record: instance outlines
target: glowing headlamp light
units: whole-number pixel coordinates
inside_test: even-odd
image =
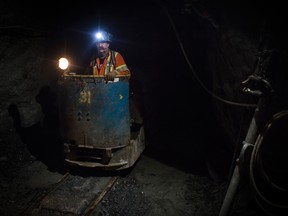
[[[109,33],[104,31],[100,31],[95,34],[96,42],[111,42]]]
[[[96,39],[99,40],[104,40],[104,38],[103,33],[99,32],[97,32],[96,35]]]

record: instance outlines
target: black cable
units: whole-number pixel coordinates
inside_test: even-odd
[[[180,47],[182,52],[189,67],[191,71],[195,78],[204,90],[213,97],[224,103],[232,105],[240,106],[245,107],[257,107],[257,104],[248,104],[235,102],[224,99],[217,95],[213,92],[208,89],[203,83],[196,73],[186,53],[183,45],[180,38],[175,25],[168,11],[165,7],[161,5],[162,7],[165,11],[171,25],[173,29]]]
[[[251,156],[250,165],[249,170],[250,168],[250,180],[253,188],[256,194],[256,195],[260,198],[255,197],[255,199],[260,208],[264,211],[270,215],[275,215],[261,204],[259,198],[267,204],[272,207],[283,210],[284,209],[288,210],[288,205],[284,205],[282,204],[276,203],[270,199],[268,197],[264,195],[264,191],[261,191],[259,186],[259,182],[257,183],[255,178],[259,177],[259,173],[260,170],[262,176],[260,176],[264,178],[269,188],[265,187],[265,191],[269,189],[271,189],[275,192],[281,192],[283,195],[283,191],[284,192],[288,193],[283,188],[279,187],[273,182],[272,182],[264,168],[261,162],[262,160],[262,156],[261,152],[263,143],[264,143],[265,135],[267,136],[267,133],[271,128],[273,124],[277,120],[284,117],[287,117],[288,113],[287,109],[286,111],[282,111],[274,115],[272,119],[265,127],[263,131],[258,137],[255,143]],[[257,175],[257,170],[258,171],[258,177]],[[283,131],[279,131],[282,132],[283,134]]]

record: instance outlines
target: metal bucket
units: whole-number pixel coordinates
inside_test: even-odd
[[[58,82],[58,99],[60,119],[60,130],[65,143],[77,146],[91,148],[120,148],[129,144],[130,140],[130,127],[129,104],[129,81],[126,77],[118,78],[118,82],[106,82],[103,77],[99,77],[91,75],[64,75]]]

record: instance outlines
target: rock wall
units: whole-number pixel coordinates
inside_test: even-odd
[[[0,29],[1,33],[0,39],[1,47],[0,73],[1,73],[0,95],[1,99],[0,104],[0,111],[1,119],[0,130],[10,130],[13,126],[13,120],[9,114],[9,107],[13,104],[17,106],[19,110],[21,121],[21,127],[28,127],[40,121],[42,113],[40,104],[36,102],[36,97],[40,89],[47,81],[44,77],[47,70],[45,57],[47,44],[47,39],[45,36],[33,31],[26,31],[23,35],[23,30],[11,27],[4,29]]]

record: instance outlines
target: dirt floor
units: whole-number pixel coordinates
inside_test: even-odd
[[[204,164],[198,164],[195,160],[195,164],[187,169],[178,162],[182,159],[175,157],[175,159],[167,158],[159,158],[160,152],[152,151],[147,148],[133,167],[121,173],[120,177],[111,189],[104,197],[102,201],[97,207],[93,215],[102,216],[133,216],[137,215],[154,216],[193,216],[211,216],[218,215],[226,192],[227,186],[225,182],[220,183],[213,181],[207,172],[201,168]],[[66,172],[71,170],[66,170],[62,167],[54,166],[55,161],[50,163],[34,156],[21,141],[18,136],[2,135],[1,141],[0,174],[1,179],[0,184],[0,216],[10,216],[22,215],[29,204],[39,198],[43,192],[45,192],[59,181]],[[256,215],[254,211],[247,212],[247,207],[245,202],[240,204],[240,208],[232,215]],[[73,170],[72,175],[82,175],[83,172]],[[198,167],[198,169],[191,169],[191,167]]]
[[[174,216],[181,215],[185,216],[192,215],[217,215],[221,202],[223,196],[224,188],[214,184],[206,176],[194,175],[184,172],[164,163],[158,161],[146,155],[142,155],[135,167],[127,177],[123,178],[119,181],[116,184],[103,200],[100,207],[102,215],[157,215]]]

